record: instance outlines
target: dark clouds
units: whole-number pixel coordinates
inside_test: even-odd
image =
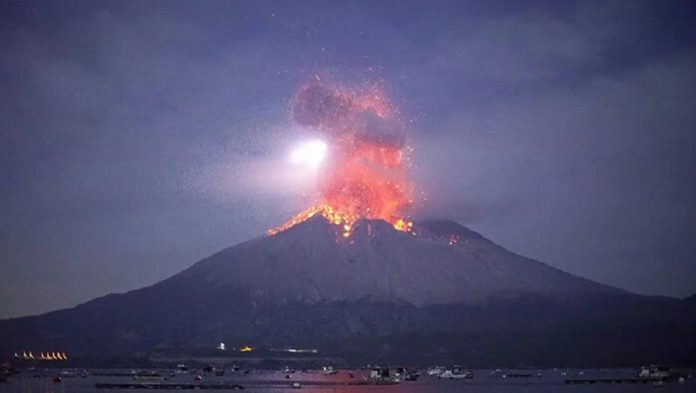
[[[495,2],[394,2],[327,4],[320,2],[208,2],[59,3],[6,1],[1,5],[0,104],[0,316],[18,315],[71,305],[106,292],[127,290],[164,278],[214,251],[263,232],[306,205],[301,190],[288,190],[265,177],[299,137],[289,121],[288,104],[299,87],[320,73],[347,85],[382,77],[409,125],[409,144],[414,146],[415,176],[429,198],[416,214],[444,216],[460,220],[509,248],[578,274],[640,292],[682,295],[695,289],[696,208],[692,197],[696,191],[696,114],[696,40],[693,2]]]

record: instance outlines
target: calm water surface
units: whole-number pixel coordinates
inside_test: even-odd
[[[254,371],[248,374],[228,372],[222,377],[204,376],[202,382],[194,382],[194,373],[174,374],[172,370],[158,370],[168,377],[163,383],[196,384],[238,383],[246,388],[242,391],[264,393],[297,391],[329,393],[384,393],[395,392],[418,393],[448,393],[461,392],[482,393],[561,392],[570,393],[593,392],[614,392],[618,393],[639,392],[696,392],[696,379],[688,379],[682,384],[675,381],[667,382],[661,387],[655,387],[650,384],[612,384],[568,385],[563,383],[567,379],[585,379],[634,378],[636,370],[541,370],[523,371],[535,375],[531,377],[503,378],[499,376],[491,376],[491,370],[475,370],[475,378],[471,380],[442,380],[424,375],[416,382],[405,381],[397,385],[385,386],[341,386],[340,384],[361,381],[366,371],[349,371],[355,376],[351,378],[348,371],[342,371],[337,374],[327,376],[317,372],[291,374],[290,379],[286,379],[284,373],[271,371]],[[97,389],[95,383],[138,383],[131,376],[92,375],[85,377],[64,377],[60,383],[53,382],[53,378],[61,370],[26,370],[21,373],[13,376],[6,382],[0,384],[0,392],[45,393],[88,393],[125,392],[125,389]],[[95,373],[113,374],[126,373],[131,370],[94,370]],[[295,380],[303,384],[301,390],[291,389],[289,384]],[[327,386],[312,386],[313,383],[336,384]],[[213,392],[225,392],[234,390],[207,390]],[[136,392],[147,391],[143,389],[127,390]],[[156,391],[174,391],[174,389],[161,390]]]

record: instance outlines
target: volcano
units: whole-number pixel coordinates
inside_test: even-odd
[[[566,273],[547,265],[515,254],[453,221],[427,221],[415,223],[411,232],[399,231],[383,220],[356,220],[347,238],[343,228],[318,215],[279,232],[250,240],[219,252],[154,285],[122,294],[111,294],[71,308],[41,315],[0,321],[0,350],[7,354],[28,349],[62,350],[74,356],[101,358],[139,353],[192,353],[225,342],[229,346],[252,345],[257,348],[315,348],[323,355],[330,355],[348,362],[408,362],[412,364],[450,361],[478,365],[528,364],[543,365],[611,365],[650,362],[694,363],[695,355],[693,304],[675,299],[641,296]]]
[[[364,299],[381,302],[404,303],[420,306],[461,303],[480,303],[491,297],[516,297],[530,294],[560,298],[575,298],[595,294],[619,294],[623,291],[570,275],[546,265],[511,253],[475,232],[450,221],[425,221],[416,226],[417,234],[399,231],[382,220],[358,220],[348,238],[343,237],[343,229],[320,216],[316,216],[272,236],[258,238],[228,249],[202,261],[171,279],[197,282],[210,288],[229,288],[269,300],[288,302],[354,301]]]

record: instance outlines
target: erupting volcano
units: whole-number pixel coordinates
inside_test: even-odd
[[[414,187],[407,177],[406,142],[397,111],[377,88],[356,92],[312,83],[301,88],[291,103],[292,120],[321,134],[321,140],[303,145],[291,159],[319,171],[318,203],[266,234],[229,247],[154,285],[122,294],[104,296],[76,307],[39,316],[0,321],[0,354],[28,348],[63,348],[79,356],[101,356],[152,352],[174,354],[206,353],[223,341],[241,347],[249,344],[271,357],[273,348],[317,348],[321,355],[304,360],[344,359],[355,364],[425,364],[465,362],[472,364],[571,364],[595,359],[594,365],[652,361],[679,362],[695,359],[694,326],[693,305],[636,295],[573,275],[511,252],[456,222],[445,220],[408,221],[406,214],[413,201]],[[651,336],[664,338],[652,346],[634,345]],[[639,328],[627,331],[627,321]]]
[[[315,83],[302,87],[292,101],[291,114],[294,121],[303,127],[310,127],[321,133],[331,146],[332,154],[321,170],[320,191],[320,203],[298,214],[286,223],[267,232],[270,236],[319,214],[330,222],[343,228],[343,237],[349,237],[354,223],[361,218],[385,220],[399,231],[411,232],[413,223],[403,217],[413,202],[414,185],[406,176],[405,138],[398,112],[379,89],[371,87],[359,92]]]

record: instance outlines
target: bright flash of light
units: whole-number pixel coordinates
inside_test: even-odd
[[[327,149],[327,145],[322,141],[318,140],[306,142],[296,147],[291,154],[290,158],[292,163],[307,166],[313,169],[317,169],[325,159]]]

